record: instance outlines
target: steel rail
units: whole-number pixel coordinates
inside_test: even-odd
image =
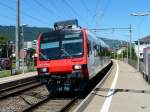
[[[15,86],[8,87],[0,90],[0,93],[7,91],[9,91],[20,87],[28,85],[32,83],[37,82],[37,80],[33,80],[35,81],[29,81],[25,83],[15,85]]]
[[[30,83],[32,82],[24,84],[14,87],[5,89],[6,90],[1,90],[0,93],[0,99],[3,99],[7,97],[13,96],[20,93],[28,90],[42,85],[41,83],[36,81],[37,82],[34,82]],[[17,90],[14,90],[15,89]]]
[[[54,93],[49,96],[34,104],[32,104],[28,107],[23,110],[23,112],[27,112],[34,111],[34,109],[38,108],[38,107],[47,103],[50,101],[51,101],[51,99],[57,94]],[[58,111],[60,112],[65,112],[70,110],[75,103],[77,100],[78,102],[79,97],[75,96],[77,97],[74,98],[70,101],[64,106]],[[108,78],[108,72],[105,77],[104,75],[104,78],[102,80],[103,83],[104,79],[106,79],[107,76]],[[108,65],[111,66],[111,64]],[[92,90],[93,91],[95,88]],[[110,70],[109,71],[110,73]]]
[[[43,99],[39,102],[34,104],[27,108],[22,111],[23,112],[29,112],[36,108],[37,107],[43,104],[44,103],[48,102],[51,98],[55,96],[55,93],[54,93],[49,96]]]
[[[78,100],[78,97],[76,97],[70,101],[67,105],[62,108],[61,108],[59,112],[65,112],[69,110]]]

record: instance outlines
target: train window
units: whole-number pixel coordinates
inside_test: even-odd
[[[66,55],[68,54],[66,53],[70,54],[72,56],[82,55],[83,51],[83,39],[81,38],[77,38],[79,39],[72,39],[62,40],[62,48],[65,49],[65,52],[68,52],[63,54]]]
[[[76,32],[60,32],[62,33],[58,32],[49,32],[51,33],[44,34],[41,36],[40,45],[40,58],[41,60],[56,59],[64,58],[71,57],[69,58],[76,57],[83,55],[83,38],[82,33]]]
[[[54,48],[59,47],[59,42],[53,42],[49,43],[42,43],[41,45],[41,49],[43,49]]]
[[[61,44],[62,49],[64,49],[65,50],[63,54],[62,55],[62,56],[66,56],[64,57],[71,55],[69,56],[77,57],[83,55],[83,34],[80,32],[69,32],[64,34],[64,38],[62,38],[61,42],[62,40],[62,46]]]
[[[150,58],[148,58],[148,62],[150,62]]]
[[[89,40],[87,40],[87,46],[88,58],[90,56],[91,50],[91,44]]]
[[[97,45],[95,43],[94,45],[94,49],[96,50],[97,49]]]
[[[89,41],[89,46],[90,44],[89,48],[89,52],[91,53],[88,54],[92,54],[93,49],[92,45],[93,46],[91,41]]]
[[[92,41],[90,39],[90,35],[89,34],[87,35],[88,41],[88,45],[89,49],[88,47],[89,51],[89,55],[92,54],[93,46],[92,48],[93,44],[92,46]]]
[[[59,53],[60,50],[59,49],[60,43],[59,45],[59,40],[49,39],[48,40],[44,39],[45,40],[41,41],[40,46],[40,60],[42,60],[55,59],[59,57],[60,51]]]

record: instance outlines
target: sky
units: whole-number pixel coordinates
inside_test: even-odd
[[[150,24],[149,19],[150,19],[150,15],[146,16],[131,16],[131,13],[150,13],[150,0],[20,0],[20,25],[24,24],[28,24],[28,26],[45,27],[53,27],[53,23],[57,21],[67,20],[72,19],[78,19],[80,26],[90,29],[116,28],[129,28],[130,23],[132,27],[132,41],[134,41],[145,36],[150,35],[150,27],[149,29]],[[0,25],[16,25],[16,0],[0,0]],[[103,30],[95,33],[99,36],[106,38],[129,41],[129,30],[127,29],[125,30]]]

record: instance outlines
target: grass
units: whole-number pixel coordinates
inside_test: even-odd
[[[11,76],[11,70],[3,70],[5,71],[0,71],[0,78],[5,77]]]
[[[11,76],[11,70],[3,70],[1,71],[0,72],[0,78],[4,77],[8,77]],[[33,65],[35,64],[32,62],[30,62],[30,66],[26,71],[25,69],[25,73],[36,71],[36,69]],[[13,59],[12,62],[12,69],[13,69],[17,68],[14,66],[16,66],[15,59]],[[22,72],[21,68],[20,70],[16,71],[16,74],[13,75],[15,75],[23,73]]]
[[[2,70],[4,71],[0,71],[0,78],[4,77],[8,77],[11,76],[11,70]],[[31,69],[24,72],[26,73],[36,71],[36,69],[34,68],[29,68]],[[17,73],[13,75],[15,75],[23,73],[22,72],[22,70],[20,70],[15,72]]]

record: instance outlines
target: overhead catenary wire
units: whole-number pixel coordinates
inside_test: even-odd
[[[86,13],[84,13],[88,16],[86,17],[91,17],[91,10],[89,9],[84,1],[85,0],[80,0],[81,5],[84,9]],[[92,25],[92,22],[89,23]]]
[[[58,11],[60,13],[60,12],[63,13],[63,15],[61,15],[62,16],[62,19],[64,17],[64,14],[66,17],[67,13],[65,12],[64,8],[61,8],[61,10],[59,8],[56,8],[60,6],[56,6],[59,5],[59,4],[56,5],[55,2],[53,2],[53,0],[50,1],[48,1],[48,5],[54,8],[53,9],[55,9],[55,12],[58,14]],[[57,11],[56,11],[57,10]]]
[[[25,13],[27,12],[21,11],[21,14],[27,17],[30,17],[30,19],[40,22],[45,24],[47,22],[42,21],[42,20],[30,15],[30,14]],[[1,2],[0,1],[0,5],[9,9],[13,12],[17,10],[16,9],[9,6]]]
[[[63,7],[63,3],[66,6],[66,4],[64,3],[64,1],[60,0],[60,4],[62,4],[61,6],[62,6],[61,11],[63,11],[64,12],[65,17],[69,17],[67,18],[68,19],[68,18],[72,18],[74,15],[73,11],[72,13],[68,13],[68,9],[66,7]],[[58,4],[56,5],[57,8]],[[68,16],[67,15],[68,15]]]
[[[91,31],[97,32],[98,34],[102,34],[102,31],[108,31],[106,32],[111,31],[113,31],[109,33],[115,33],[113,32],[117,30],[118,32],[118,30],[121,31],[129,31],[131,29],[128,27],[115,27],[113,28],[100,28],[102,29],[98,28],[88,29]],[[104,33],[103,32],[103,34],[104,34]]]
[[[33,6],[35,5],[31,5],[27,0],[25,1],[21,1],[24,2],[24,5],[26,1],[28,5],[27,5],[32,11],[34,7],[34,10],[38,10]],[[42,17],[46,18],[47,19],[51,18],[50,17],[43,15],[43,12],[42,14],[39,10],[38,12],[39,14],[43,16]]]
[[[105,15],[110,3],[110,0],[107,0],[107,1],[103,10],[101,16],[100,14],[100,18],[101,20],[103,16],[104,18],[104,14]]]
[[[9,9],[12,11],[16,11],[15,9],[1,2],[0,1],[0,5]],[[14,13],[15,13],[16,12],[14,12]]]
[[[96,19],[98,8],[99,10],[100,2],[102,0],[97,0],[96,5],[95,12],[94,10],[95,13],[92,18],[92,22],[95,18]]]
[[[49,12],[54,14],[54,12],[48,8],[46,7],[41,3],[37,0],[33,0],[37,5],[41,7],[47,11],[49,11]]]
[[[87,13],[87,14],[91,13],[91,11],[86,4],[84,0],[80,0],[80,1]]]
[[[50,13],[55,14],[55,12],[49,8],[47,7],[37,0],[33,0],[38,6],[42,8],[50,14]],[[58,15],[55,15],[55,17],[59,19],[60,18],[62,18]]]
[[[145,18],[143,15],[143,19],[142,17],[139,23],[138,24],[139,29],[140,27],[147,18],[147,15]]]
[[[81,16],[77,13],[75,9],[70,5],[68,1],[64,0],[64,3],[71,9],[74,14],[75,15],[79,18],[81,18]],[[84,21],[85,24],[89,26],[88,22],[86,21]],[[82,20],[86,20],[87,19],[83,19],[82,17]]]
[[[95,14],[97,14],[98,10],[99,9],[101,0],[97,0],[96,5]]]
[[[99,4],[97,5],[97,9],[95,15],[95,19],[96,23],[95,24],[97,28],[99,26],[99,22],[96,22],[101,20],[102,20],[102,19],[104,16],[105,15],[110,3],[110,0],[107,0],[105,5],[103,9],[101,11],[101,15],[99,11],[98,13],[99,7],[98,5],[101,5]],[[100,1],[99,0],[99,2],[100,2]],[[93,19],[94,19],[94,18],[93,17]]]
[[[77,18],[81,17],[79,15],[74,9],[68,2],[69,1],[64,0],[64,3],[71,9],[74,14],[75,15],[79,17]]]
[[[0,16],[1,14],[1,18],[4,18],[8,20],[12,20],[15,19],[15,15],[10,17],[11,16],[5,15],[1,13]]]

